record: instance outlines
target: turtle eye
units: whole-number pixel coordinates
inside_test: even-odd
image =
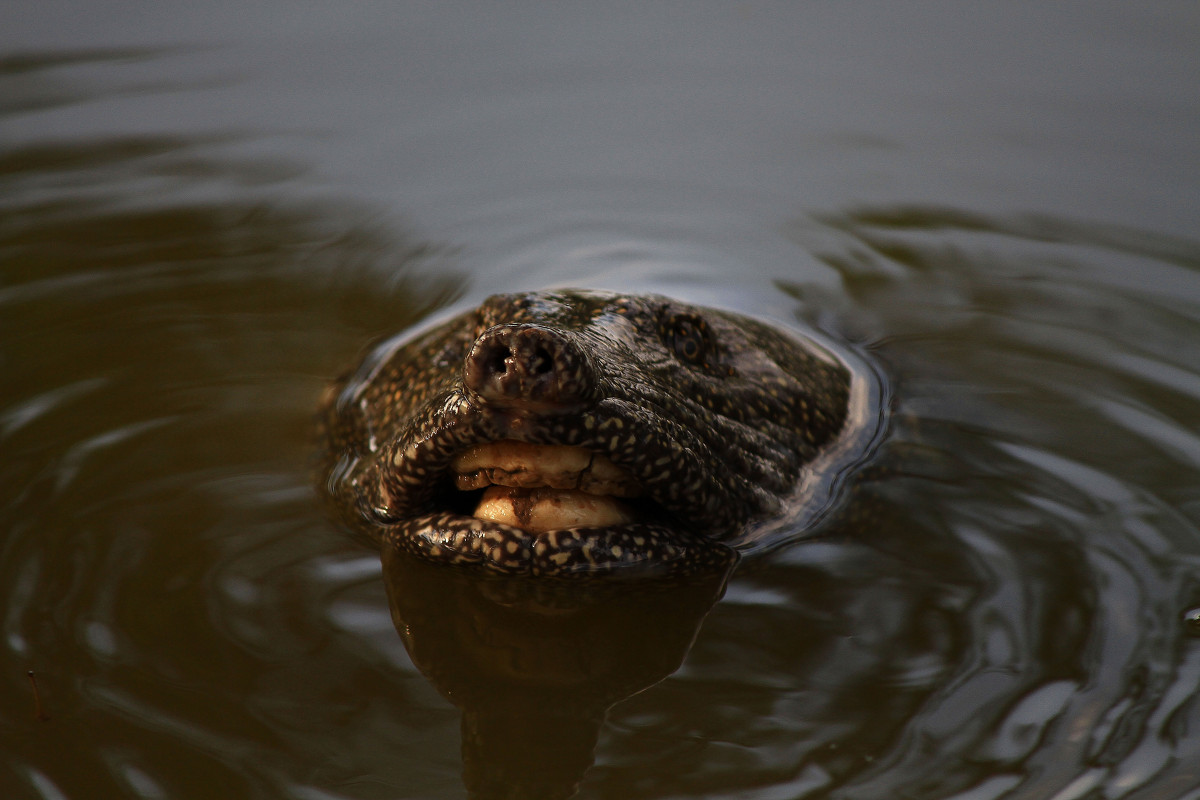
[[[708,362],[712,348],[707,327],[702,319],[688,315],[676,315],[667,320],[663,330],[665,343],[679,360],[689,365],[702,366]]]

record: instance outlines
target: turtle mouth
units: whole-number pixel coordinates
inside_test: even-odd
[[[692,454],[657,432],[633,425],[630,417],[584,417],[576,425],[564,415],[543,419],[507,412],[480,414],[465,404],[451,400],[431,407],[424,424],[411,424],[408,435],[389,445],[381,455],[389,469],[376,473],[375,504],[364,512],[381,524],[384,540],[416,555],[445,563],[482,565],[505,574],[659,574],[729,564],[732,552],[713,538],[714,497],[697,500],[705,483]]]
[[[610,527],[662,518],[661,510],[647,497],[643,485],[628,471],[612,462],[607,456],[579,446],[555,444],[536,444],[510,439],[477,443],[459,452],[449,464],[449,477],[454,485],[449,505],[462,514],[485,522],[507,525],[535,535],[555,530]]]
[[[505,574],[553,575],[582,574],[666,575],[676,571],[728,567],[735,558],[732,551],[683,523],[677,511],[653,489],[653,484],[633,472],[648,467],[644,462],[622,467],[606,454],[577,445],[532,443],[503,436],[495,439],[458,438],[452,446],[442,435],[409,444],[393,462],[392,485],[397,491],[384,490],[391,504],[387,542],[411,553],[445,563],[484,566]]]

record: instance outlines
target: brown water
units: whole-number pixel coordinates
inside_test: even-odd
[[[572,8],[514,5],[490,14],[471,4],[46,3],[5,11],[0,51],[0,798],[413,798],[566,795],[594,798],[874,798],[1195,800],[1200,797],[1200,397],[1200,16],[1193,5],[1120,5],[735,5]],[[369,341],[452,304],[472,304],[493,291],[553,285],[656,291],[808,323],[883,365],[894,410],[891,433],[848,503],[862,515],[748,560],[730,577],[609,592],[458,579],[367,550],[327,519],[310,485],[311,415],[326,380],[352,363]]]

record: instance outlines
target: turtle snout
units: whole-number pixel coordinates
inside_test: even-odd
[[[498,407],[523,407],[546,412],[563,412],[576,409],[591,398],[595,388],[593,370],[583,350],[564,332],[549,327],[526,323],[513,323],[494,326],[483,332],[475,341],[465,360],[463,378],[466,389],[485,404]]]

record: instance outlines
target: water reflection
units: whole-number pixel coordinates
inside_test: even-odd
[[[295,166],[220,158],[204,137],[116,137],[50,141],[0,150],[0,512],[4,666],[0,704],[6,709],[0,794],[6,797],[247,796],[296,781],[269,753],[306,724],[292,701],[262,687],[298,686],[289,671],[321,661],[310,642],[329,633],[322,611],[345,588],[332,581],[304,580],[308,567],[352,548],[322,517],[308,480],[312,413],[322,386],[370,340],[451,301],[465,287],[448,254],[346,203],[291,198],[287,186]],[[330,674],[354,674],[370,656],[343,658],[327,656]],[[38,721],[26,672],[34,669],[47,722]],[[55,66],[28,58],[22,76]]]
[[[869,342],[893,371],[900,423],[889,445],[904,471],[916,462],[915,473],[882,482],[905,487],[895,512],[922,524],[892,531],[886,549],[925,557],[944,549],[969,559],[968,564],[937,571],[942,579],[957,573],[976,589],[965,614],[968,649],[949,680],[905,724],[914,746],[893,748],[886,771],[870,770],[852,779],[843,796],[866,797],[914,793],[971,797],[1024,796],[1175,797],[1200,785],[1197,737],[1184,732],[1197,710],[1199,652],[1184,637],[1180,614],[1194,602],[1200,564],[1200,531],[1193,480],[1200,458],[1193,442],[1199,368],[1189,341],[1200,329],[1200,244],[1049,217],[991,218],[933,206],[859,210],[800,227],[796,235],[843,275],[843,293],[820,296],[809,287],[789,287],[810,306],[836,310],[837,328]]]
[[[107,92],[94,85],[83,85],[60,78],[60,69],[84,66],[103,67],[159,58],[170,51],[157,48],[94,48],[83,50],[34,51],[10,54],[0,57],[0,81],[4,91],[0,93],[0,115],[7,116],[66,106],[95,98],[98,93],[111,95],[132,91],[140,93],[156,87],[144,84],[119,90],[110,87]],[[167,89],[169,85],[161,82],[156,88]]]
[[[473,197],[496,196],[507,215],[473,241],[477,276],[375,209],[321,197],[309,166],[265,156],[260,143],[212,118],[210,135],[179,134],[187,125],[122,124],[128,109],[200,86],[166,64],[169,87],[151,81],[164,53],[147,49],[34,53],[0,61],[0,108],[10,139],[0,151],[0,532],[3,647],[0,797],[459,797],[464,780],[484,797],[503,784],[563,795],[585,774],[580,793],[598,797],[1195,799],[1200,788],[1200,489],[1200,362],[1200,244],[1150,231],[1044,215],[1003,216],[921,205],[837,210],[793,225],[794,248],[775,239],[774,220],[796,207],[786,190],[737,215],[726,205],[732,173],[701,175],[683,128],[664,128],[661,149],[631,152],[634,164],[671,162],[712,191],[718,217],[740,222],[705,239],[685,224],[632,255],[618,245],[607,250],[622,279],[674,281],[757,309],[735,279],[694,263],[772,265],[783,305],[823,331],[858,342],[889,367],[898,424],[850,509],[814,540],[743,565],[717,604],[721,580],[653,595],[567,597],[421,578],[422,567],[391,564],[382,582],[372,559],[325,520],[309,490],[311,415],[324,384],[368,343],[454,300],[495,263],[520,266],[495,274],[580,284],[592,273],[562,255],[600,205],[546,187],[590,175],[589,162],[556,177],[533,168],[514,199],[505,178],[419,192],[525,142],[538,157],[505,162],[514,175],[541,161],[548,138],[590,142],[562,116],[548,135],[543,114],[513,114],[504,96],[433,81],[463,48],[426,63],[420,90],[462,110],[450,125],[496,143],[456,165],[473,139],[422,148],[379,181],[405,202],[459,205],[464,220],[487,216]],[[802,184],[805,144],[785,98],[768,98],[783,121],[720,111],[701,80],[694,94],[733,168],[748,118],[786,154],[749,179]],[[693,184],[665,180],[652,191],[619,173],[612,177],[613,241]],[[1078,143],[992,161],[1016,183],[1064,196],[1035,172]],[[635,117],[556,77],[554,90],[639,135]],[[830,184],[854,196],[853,151],[836,151]],[[407,94],[394,117],[366,114],[365,130],[423,116]],[[389,183],[432,155],[428,183]],[[295,105],[330,117],[345,108],[302,94]],[[375,74],[386,93],[406,84],[395,66]],[[825,285],[797,263],[813,254],[828,268]],[[1153,102],[1121,120],[1137,128],[1153,122]],[[1134,195],[1166,197],[1153,170]],[[247,107],[269,99],[262,85],[234,97]],[[385,582],[392,597],[409,656],[392,630]],[[988,88],[964,86],[947,99],[985,98]],[[274,61],[279,45],[256,41],[246,48]],[[428,144],[450,129],[414,123]],[[603,47],[626,70],[635,50]],[[319,38],[341,62],[345,41]],[[1129,66],[1162,49],[1129,50]],[[381,33],[379,51],[406,52]],[[41,716],[26,673],[36,671]]]
[[[393,620],[415,664],[462,713],[464,781],[474,798],[564,798],[572,796],[593,759],[598,735],[610,706],[666,678],[681,665],[704,617],[723,592],[728,573],[716,572],[675,581],[608,581],[558,582],[481,578],[476,574],[421,562],[385,546],[383,564]]]

